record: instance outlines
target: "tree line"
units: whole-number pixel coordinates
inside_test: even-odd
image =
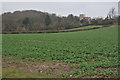
[[[44,12],[33,10],[16,11],[12,13],[10,12],[4,13],[0,16],[2,16],[2,29],[3,33],[6,32],[21,31],[25,32],[30,31],[48,31],[61,30],[73,28],[78,27],[89,25],[108,25],[117,24],[118,20],[118,16],[115,15],[115,8],[112,8],[109,12],[106,18],[105,19],[101,18],[94,18],[90,20],[90,22],[87,20],[86,19],[80,20],[79,16],[74,16],[73,14],[69,14],[67,17],[63,16],[56,16],[56,14],[51,14]]]

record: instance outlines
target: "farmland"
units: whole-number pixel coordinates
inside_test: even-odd
[[[30,72],[32,69],[32,72],[39,73],[44,73],[48,75],[55,75],[52,77],[61,77],[65,78],[65,77],[69,78],[70,77],[76,78],[93,77],[91,78],[98,77],[116,77],[118,74],[117,69],[118,71],[118,27],[106,27],[108,28],[103,28],[95,30],[86,31],[78,32],[56,33],[36,34],[3,34],[2,37],[3,41],[2,43],[2,47],[3,65],[6,68],[11,66],[11,64],[15,68],[21,69],[21,68],[18,67],[22,67],[22,69],[23,70],[28,70],[25,72]],[[23,65],[28,65],[28,67],[26,67],[20,66]],[[44,65],[46,67],[40,67]],[[56,73],[56,72],[60,72],[61,73]]]
[[[68,31],[77,30],[84,29],[97,28],[101,28],[103,26],[99,25],[100,26],[96,25],[98,26],[85,26],[77,28],[70,29],[62,30],[60,31]]]

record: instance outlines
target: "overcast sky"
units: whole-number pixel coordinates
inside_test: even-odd
[[[118,3],[116,2],[3,2],[2,5],[2,13],[9,12],[17,11],[18,10],[22,11],[23,10],[36,10],[50,13],[54,13],[58,15],[65,16],[69,15],[67,14],[72,14],[77,16],[81,13],[83,13],[87,15],[87,16],[94,17],[106,17],[107,13],[109,12],[110,8],[115,7],[117,12],[118,8]]]

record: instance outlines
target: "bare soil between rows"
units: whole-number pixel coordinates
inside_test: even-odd
[[[49,62],[34,61],[27,61],[19,59],[12,59],[12,57],[3,57],[2,63],[2,67],[4,68],[8,68],[19,69],[25,72],[32,73],[30,74],[37,73],[44,73],[48,75],[52,75],[56,77],[60,75],[61,73],[65,73],[64,74],[69,72],[71,71],[78,70],[76,69],[80,70],[80,68],[74,67],[81,64],[71,64],[65,63],[55,62],[47,61]],[[102,75],[98,75],[89,77],[90,76],[87,76],[82,78],[119,78],[120,76],[114,75],[106,75],[100,74]],[[118,68],[96,68],[96,70],[109,70],[116,71],[120,71],[120,69]],[[75,76],[70,77],[73,78],[75,78]]]
[[[43,73],[56,76],[60,75],[61,73],[65,73],[69,72],[73,70],[75,70],[75,68],[70,66],[69,64],[65,63],[57,63],[49,62],[45,62],[37,61],[39,62],[25,61],[20,59],[16,59],[12,60],[13,59],[6,60],[5,59],[4,61],[5,57],[2,62],[3,62],[3,68],[16,68],[22,70],[26,72],[33,73]],[[7,58],[8,59],[8,56]]]

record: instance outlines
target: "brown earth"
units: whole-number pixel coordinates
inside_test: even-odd
[[[114,79],[118,78],[119,80],[120,76],[116,75],[105,75],[101,74],[99,75],[93,76],[90,78],[109,78],[107,79],[112,78],[116,78]]]
[[[75,68],[70,66],[69,64],[63,63],[56,63],[48,62],[44,62],[36,61],[38,62],[26,61],[18,59],[13,59],[15,60],[9,59],[10,60],[6,60],[5,61],[6,57],[2,60],[3,64],[3,68],[8,68],[6,67],[11,68],[16,68],[22,70],[26,72],[34,73],[38,73],[38,72],[47,74],[52,75],[58,76],[59,75],[62,73],[66,73],[71,71],[74,70],[75,70]],[[10,58],[11,57],[7,57],[8,58],[6,59]]]
[[[116,71],[120,71],[120,68],[97,68],[95,69],[100,71],[101,70],[109,70]]]
[[[46,62],[36,61],[27,61],[19,59],[12,59],[12,57],[3,57],[2,64],[3,64],[2,67],[5,68],[12,68],[19,69],[26,72],[33,73],[44,73],[49,75],[53,75],[57,77],[59,75],[62,73],[67,73],[74,70],[78,70],[76,69],[80,70],[80,68],[76,68],[78,67],[76,66],[80,64],[70,64],[66,63],[54,62],[50,61]],[[108,75],[100,74],[98,75],[92,76],[88,76],[82,78],[119,78],[120,76],[114,75]],[[118,68],[96,68],[96,70],[106,70],[119,71],[120,69]],[[73,78],[76,76],[72,75],[72,77],[70,76],[72,79]],[[31,57],[30,59],[32,59]]]

